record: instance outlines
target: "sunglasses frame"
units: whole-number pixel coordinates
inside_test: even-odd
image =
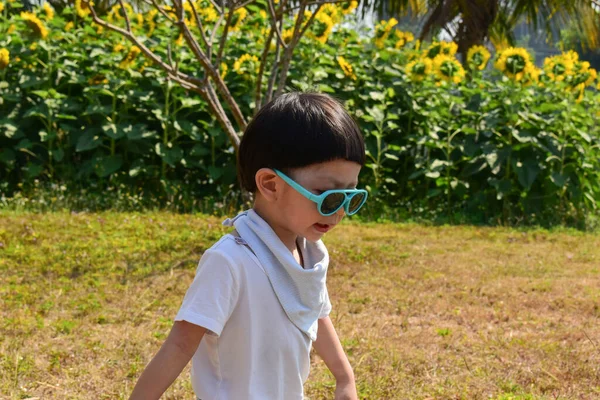
[[[324,216],[330,216],[336,213],[339,209],[343,207],[347,215],[355,215],[365,203],[369,193],[363,189],[336,189],[328,190],[319,195],[314,194],[277,169],[273,169],[278,176],[280,177],[293,188],[305,197],[314,202],[317,203],[317,208],[320,214]],[[321,207],[326,197],[334,193],[343,193],[345,197],[344,201],[331,213],[326,214],[321,211]],[[356,195],[361,193],[365,195],[361,203],[353,213],[349,212],[349,207],[351,199]]]

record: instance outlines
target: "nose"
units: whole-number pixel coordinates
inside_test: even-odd
[[[335,214],[339,217],[338,222],[346,215],[344,207],[341,207]]]

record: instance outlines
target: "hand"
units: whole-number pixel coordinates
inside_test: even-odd
[[[358,400],[358,397],[355,383],[352,379],[352,381],[345,383],[336,383],[335,395],[334,400]]]

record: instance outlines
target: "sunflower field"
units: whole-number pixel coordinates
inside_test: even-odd
[[[527,49],[508,47],[499,50],[475,45],[461,61],[454,42],[419,42],[412,33],[399,30],[395,19],[378,22],[373,29],[357,29],[356,2],[325,4],[295,50],[287,83],[290,89],[326,91],[341,99],[360,125],[368,145],[368,164],[361,172],[361,184],[372,193],[364,214],[369,217],[417,215],[491,223],[589,226],[600,204],[600,84],[595,70],[572,51],[537,61]],[[122,36],[94,24],[84,3],[78,1],[58,13],[48,3],[30,12],[14,12],[17,3],[0,1],[0,204],[37,204],[35,208],[73,206],[92,208],[110,208],[118,197],[130,208],[155,205],[186,211],[238,203],[234,150],[204,100],[168,79],[165,73]],[[245,115],[251,116],[255,109],[254,96],[258,63],[269,26],[266,3],[258,2],[236,11],[219,71]],[[170,28],[157,10],[140,12],[127,4],[131,21],[125,21],[118,5],[107,11],[105,18],[114,24],[129,24],[149,48],[177,63],[181,70],[200,75],[201,69],[178,31]],[[214,24],[218,15],[207,0],[195,2],[205,25]],[[93,192],[114,194],[84,204],[81,199]],[[285,28],[281,33],[284,41],[291,39],[292,32]],[[53,188],[49,196],[41,188]]]

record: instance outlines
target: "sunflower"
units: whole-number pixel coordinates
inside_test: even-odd
[[[257,74],[259,67],[258,62],[258,58],[254,55],[244,54],[234,62],[233,69],[236,73],[241,75],[254,70]],[[244,65],[248,63],[248,66]]]
[[[176,40],[175,39],[175,43],[177,46],[181,46],[183,45],[184,37],[183,33],[180,33],[180,34]]]
[[[4,9],[5,8],[4,3],[0,2],[0,13],[2,13]]]
[[[214,22],[218,20],[219,16],[219,15],[213,6],[210,4],[206,6],[198,4],[196,8],[198,11],[199,9],[199,14],[205,22]]]
[[[414,35],[410,32],[404,32],[397,30],[396,29],[395,34],[395,35],[398,39],[394,47],[397,49],[399,49],[403,47],[409,42],[415,41],[414,40]]]
[[[0,70],[3,69],[4,69],[8,66],[10,59],[10,54],[8,50],[9,49],[1,48],[0,49]]]
[[[67,23],[64,28],[65,31],[69,31],[73,29],[74,27],[74,22],[71,21],[67,22]]]
[[[426,57],[427,57],[433,60],[436,56],[440,54],[452,57],[455,55],[458,49],[458,45],[456,43],[452,42],[443,41],[439,42],[435,41],[429,46],[427,50]]]
[[[147,37],[151,37],[157,25],[155,20],[157,15],[158,15],[158,10],[154,9],[147,13],[143,23],[143,27],[147,27]]]
[[[104,74],[98,74],[88,79],[88,84],[90,85],[94,85],[107,84],[108,82],[108,80]]]
[[[389,35],[392,28],[399,22],[395,18],[391,18],[391,19],[387,21],[383,20],[375,26],[375,36],[374,41],[377,48],[382,48],[385,46],[385,42]]]
[[[45,15],[44,19],[47,21],[52,20],[54,17],[54,10],[50,5],[49,3],[45,2],[42,6],[42,10],[44,11]]]
[[[324,44],[326,43],[330,35],[335,24],[334,22],[328,14],[318,12],[313,21],[312,28],[312,36],[318,41]],[[304,20],[306,21],[310,17],[310,13],[309,16],[305,15]]]
[[[231,26],[230,29],[232,31],[239,31],[241,27],[242,23],[242,22],[246,17],[248,14],[247,8],[243,7],[234,12],[231,22]]]
[[[125,46],[123,44],[119,43],[114,46],[112,52],[115,53],[121,53],[125,48]]]
[[[32,30],[35,35],[43,39],[45,39],[48,35],[48,30],[40,19],[31,12],[21,12],[20,16],[25,22]]]
[[[293,36],[293,33],[294,29],[292,28],[288,29],[287,29],[282,32],[282,38],[285,44],[287,45],[290,43]]]
[[[577,99],[576,98],[576,103],[580,103],[583,99],[584,97],[585,89],[586,85],[583,83],[581,83],[573,87],[573,92],[577,93],[578,92],[579,93]]]
[[[440,81],[444,81],[458,83],[462,81],[465,75],[465,72],[461,64],[455,58],[445,54],[438,54],[433,60],[433,69],[435,74]]]
[[[495,68],[499,70],[513,80],[520,81],[524,78],[527,73],[532,71],[533,65],[530,54],[523,48],[519,48],[509,47],[498,54],[498,58],[494,64]]]
[[[353,71],[353,69],[349,62],[345,60],[342,56],[337,56],[337,60],[340,66],[343,71],[345,76],[349,77],[353,80],[356,80],[357,78]]]
[[[228,70],[228,67],[226,63],[222,62],[221,63],[220,65],[221,73],[220,75],[223,80],[227,74]]]
[[[127,69],[131,67],[135,61],[136,57],[141,53],[141,50],[136,46],[132,46],[129,50],[128,54],[123,59],[119,65],[119,68],[123,69]]]
[[[487,48],[483,46],[477,45],[470,48],[467,54],[467,63],[474,69],[482,70],[486,67],[491,55]]]
[[[318,12],[317,16],[318,15],[322,13],[327,15],[332,20],[333,24],[337,24],[341,21],[342,15],[341,10],[334,4],[329,3],[322,6]]]
[[[528,64],[524,70],[520,78],[520,81],[524,86],[528,86],[532,84],[540,82],[540,77],[543,72],[532,64]]]
[[[581,62],[576,62],[573,69],[573,73],[570,82],[572,86],[576,86],[582,84],[585,86],[590,86],[596,80],[597,76],[597,72],[594,68],[590,68],[590,63],[586,61]]]
[[[107,20],[112,23],[112,22],[117,21],[124,20],[124,13],[122,8],[120,4],[116,4],[112,6],[107,16]],[[132,6],[128,3],[124,2],[125,12],[129,15],[135,14]],[[166,12],[168,7],[164,7]],[[175,17],[174,12],[171,16]],[[76,0],[77,2],[82,0]],[[87,11],[89,12],[89,7]]]
[[[140,13],[136,13],[135,16],[137,27],[138,29],[142,29],[144,25],[145,20],[144,19],[143,15]]]
[[[558,56],[547,57],[544,61],[544,70],[548,78],[552,81],[558,82],[566,80],[572,73],[575,66],[574,63],[574,58],[572,54],[563,54]]]
[[[75,0],[75,7],[77,14],[80,18],[85,18],[89,15],[91,11],[89,6],[92,5],[93,7],[94,3],[93,2],[87,3],[86,1],[82,0]]]
[[[11,34],[16,31],[16,26],[15,24],[11,24],[8,29],[7,32],[7,34]]]
[[[415,81],[423,81],[432,71],[433,64],[431,59],[425,57],[421,59],[412,61],[406,65],[405,70],[410,80]]]
[[[340,4],[340,8],[343,15],[347,15],[353,12],[358,6],[358,2],[354,0]]]

